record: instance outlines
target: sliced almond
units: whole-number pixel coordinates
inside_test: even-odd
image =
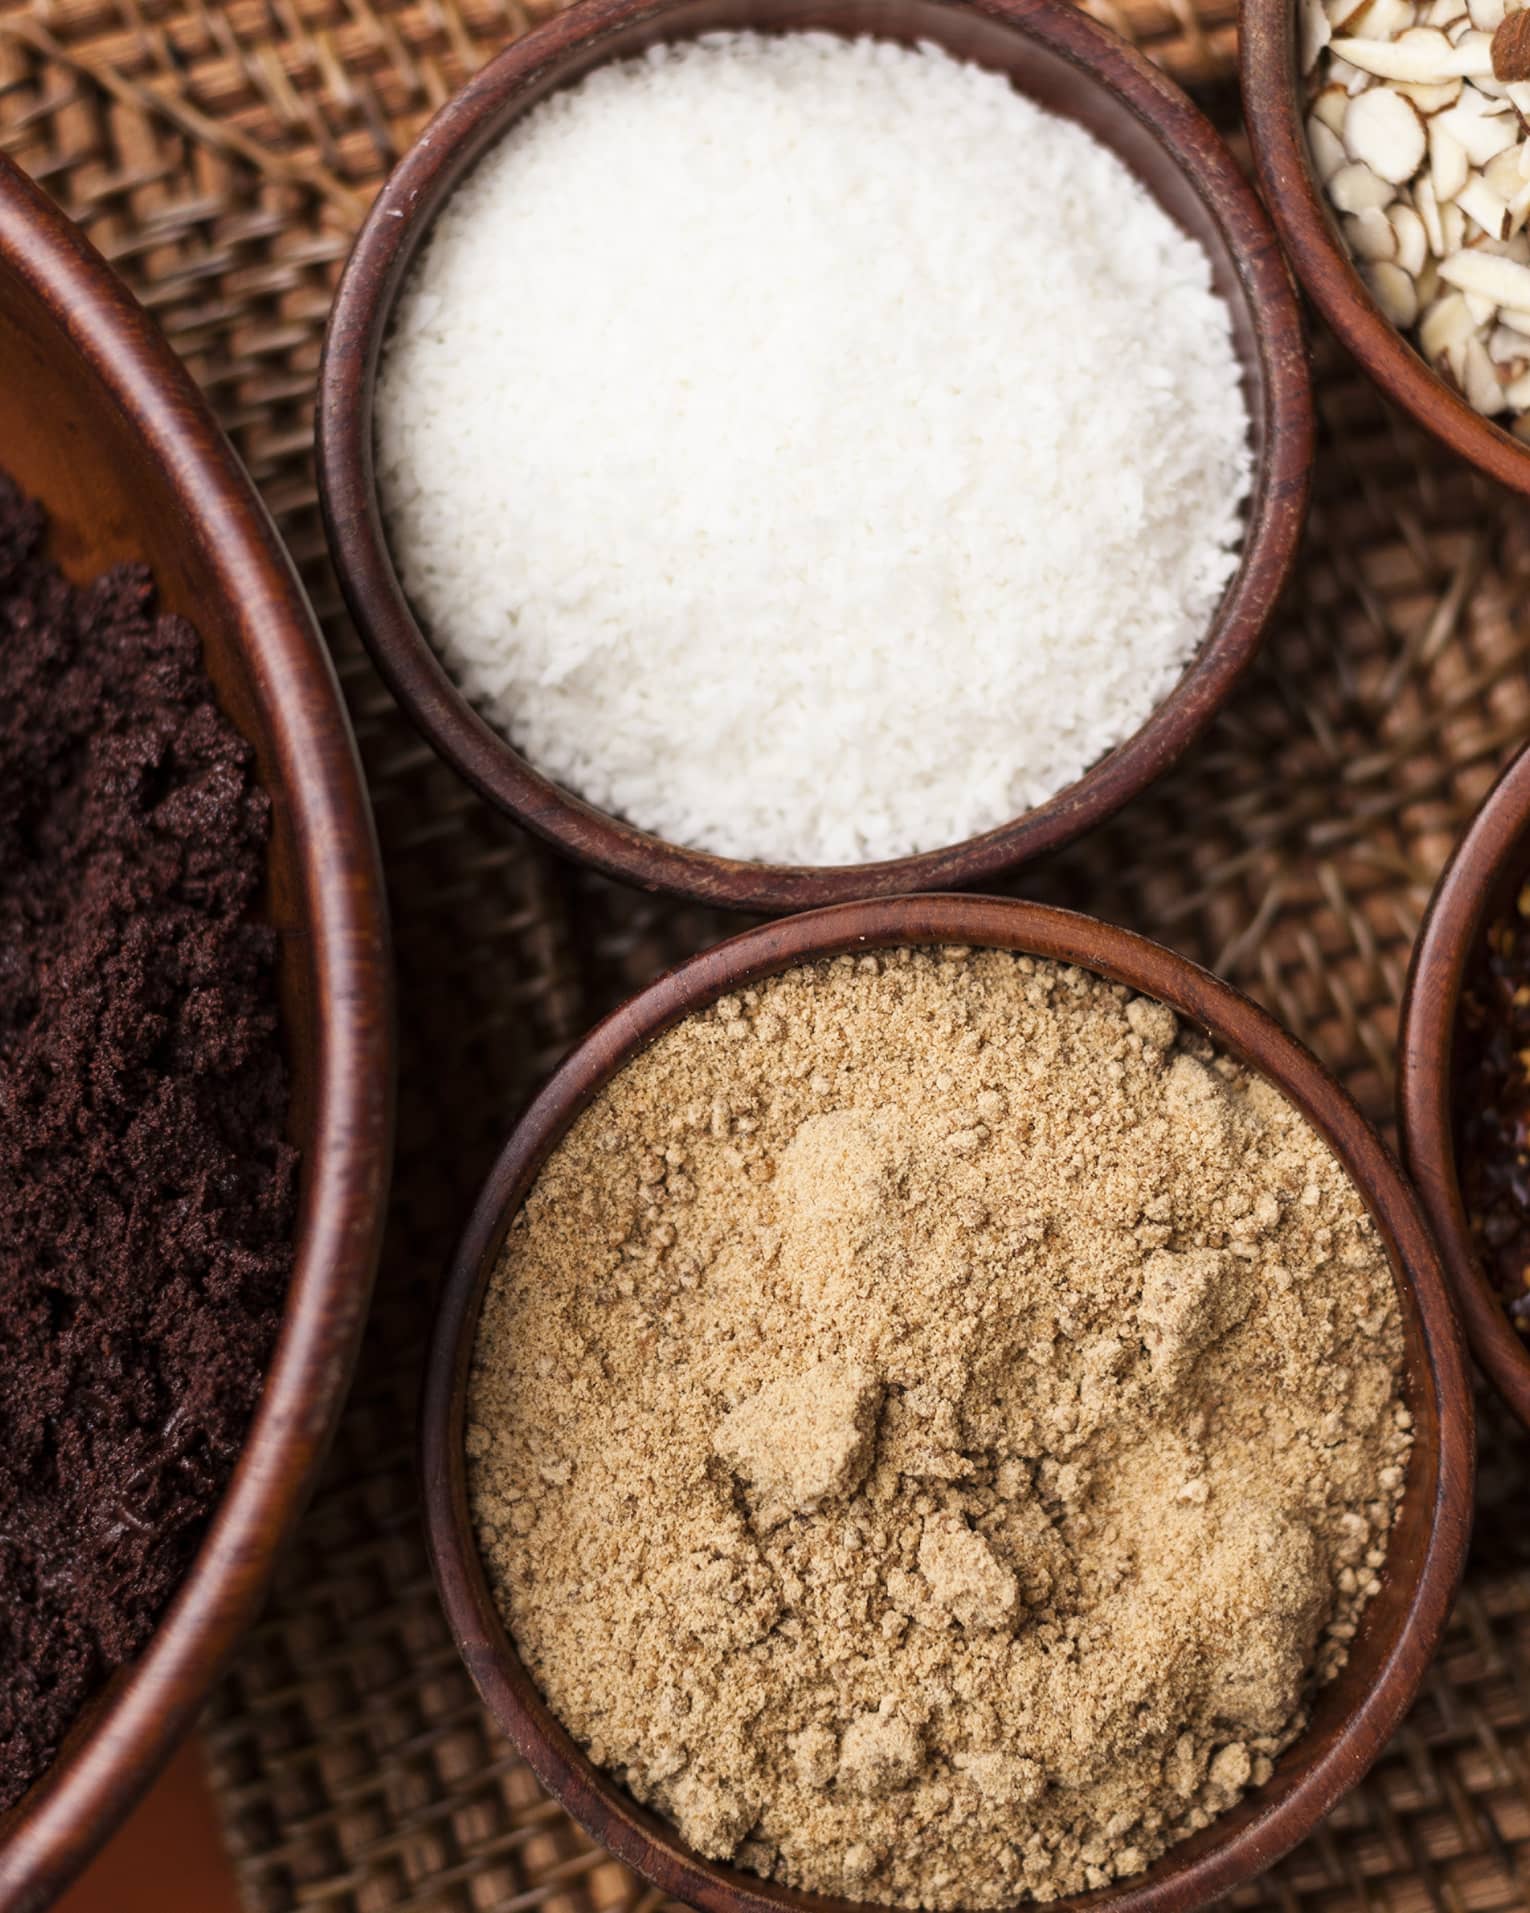
[[[1341,86],[1347,95],[1351,97],[1367,88],[1372,82],[1373,77],[1333,55],[1331,43],[1326,68],[1331,81]]]
[[[1433,303],[1424,313],[1419,325],[1419,344],[1425,356],[1432,362],[1437,361],[1472,335],[1476,329],[1463,297],[1459,292],[1450,292]]]
[[[1492,33],[1505,17],[1505,0],[1467,0],[1467,10],[1474,28]]]
[[[1530,126],[1530,82],[1510,82],[1505,85],[1505,94],[1520,119],[1522,128]]]
[[[1530,339],[1530,311],[1510,308],[1499,308],[1497,318],[1500,324],[1513,330]]]
[[[1516,412],[1526,412],[1530,405],[1530,374],[1521,374],[1505,388],[1503,396],[1508,406]],[[1516,422],[1516,430],[1528,421],[1523,419]]]
[[[1486,342],[1489,355],[1495,365],[1509,370],[1511,378],[1519,375],[1515,368],[1526,369],[1527,354],[1530,354],[1530,342],[1522,335],[1500,324],[1494,327]]]
[[[1355,34],[1369,9],[1372,0],[1321,0],[1332,34]]]
[[[1337,173],[1350,162],[1340,137],[1320,120],[1308,119],[1308,142],[1315,170],[1325,185],[1329,184]]]
[[[1418,302],[1413,279],[1393,262],[1379,261],[1364,266],[1363,274],[1384,314],[1392,324],[1401,328],[1411,327],[1418,315]]]
[[[1465,17],[1469,20],[1469,12],[1462,0],[1430,0],[1420,11],[1420,23],[1447,29]]]
[[[1400,202],[1394,202],[1384,215],[1391,229],[1396,261],[1403,269],[1416,279],[1423,269],[1428,255],[1428,239],[1422,219],[1414,208]],[[1360,220],[1368,219],[1369,213],[1356,216]]]
[[[1361,161],[1351,161],[1340,169],[1328,182],[1328,192],[1333,204],[1342,213],[1358,213],[1369,207],[1384,208],[1395,198],[1395,188],[1383,180]]]
[[[1462,249],[1441,261],[1439,269],[1441,278],[1468,295],[1474,294],[1491,301],[1495,306],[1520,310],[1530,310],[1530,267],[1477,249]]]
[[[1379,86],[1352,98],[1345,119],[1343,139],[1350,156],[1368,166],[1378,177],[1397,185],[1411,179],[1424,161],[1427,146],[1425,123],[1413,105],[1390,87]]]
[[[1320,0],[1300,0],[1299,22],[1301,71],[1305,76],[1313,71],[1324,48],[1332,38],[1332,30]]]
[[[1341,224],[1350,253],[1357,259],[1370,262],[1393,261],[1397,260],[1397,236],[1386,212],[1376,208],[1368,208],[1356,215],[1346,216]]]
[[[1453,201],[1440,207],[1440,219],[1445,248],[1445,255],[1449,257],[1464,247],[1467,234],[1467,222],[1465,216]]]
[[[1490,323],[1495,319],[1498,308],[1493,300],[1479,293],[1469,292],[1463,295],[1475,327],[1479,328]]]
[[[1515,146],[1498,155],[1482,169],[1483,175],[1491,189],[1506,201],[1510,201],[1524,183],[1519,167],[1519,150]]]
[[[1511,235],[1511,216],[1507,202],[1489,186],[1481,173],[1474,173],[1457,197],[1455,202],[1482,231],[1495,240],[1507,240]]]
[[[1438,257],[1446,252],[1438,205],[1431,177],[1425,172],[1415,181],[1413,194],[1414,205],[1423,224],[1430,252]]]
[[[1430,178],[1435,198],[1442,206],[1453,199],[1466,183],[1470,173],[1470,167],[1464,147],[1444,123],[1448,115],[1438,115],[1430,122],[1427,134],[1430,164]]]

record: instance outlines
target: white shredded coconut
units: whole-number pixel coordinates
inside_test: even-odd
[[[458,684],[540,770],[595,804],[675,842],[741,858],[813,864],[872,860],[930,849],[996,826],[1053,795],[1138,727],[1180,678],[1234,569],[1250,469],[1248,422],[1226,305],[1211,289],[1208,260],[1103,146],[980,68],[882,41],[739,34],[670,46],[606,67],[535,108],[478,167],[445,207],[402,296],[377,388],[376,440],[384,509],[403,586]]]

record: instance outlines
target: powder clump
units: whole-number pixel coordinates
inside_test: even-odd
[[[555,1711],[600,1763],[701,1850],[800,1888],[941,1910],[1043,1900],[1128,1877],[1262,1783],[1338,1666],[1381,1573],[1410,1443],[1399,1307],[1387,1258],[1359,1196],[1324,1144],[1283,1099],[1158,1006],[1085,973],[995,951],[899,950],[807,965],[755,986],[668,1031],[611,1082],[551,1156],[515,1223],[487,1295],[470,1383],[469,1490],[486,1563],[520,1650]]]

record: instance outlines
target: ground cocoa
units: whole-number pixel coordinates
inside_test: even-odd
[[[1285,1100],[1152,1003],[1086,974],[1000,953],[899,951],[798,968],[670,1030],[605,1089],[545,1166],[510,1234],[486,1301],[470,1385],[468,1447],[473,1514],[496,1589],[520,1649],[554,1709],[600,1764],[673,1819],[691,1845],[794,1886],[911,1906],[992,1907],[1128,1878],[1261,1781],[1302,1725],[1313,1688],[1339,1666],[1383,1563],[1410,1445],[1397,1295],[1385,1252],[1347,1175]]]
[[[145,568],[125,565],[76,590],[42,557],[43,514],[0,473],[0,1420],[0,1810],[14,1802],[48,1763],[84,1699],[142,1646],[188,1564],[239,1450],[277,1329],[291,1262],[296,1157],[283,1138],[288,1090],[277,1042],[272,935],[250,916],[262,882],[270,816],[246,746],[216,707],[195,631],[181,618],[155,615]]]

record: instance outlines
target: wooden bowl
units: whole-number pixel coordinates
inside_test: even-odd
[[[468,1513],[464,1442],[467,1379],[482,1299],[510,1223],[549,1152],[618,1068],[681,1017],[764,975],[822,956],[895,944],[958,943],[1018,950],[1086,968],[1159,998],[1281,1089],[1334,1149],[1364,1198],[1391,1257],[1405,1322],[1408,1403],[1418,1424],[1405,1499],[1390,1545],[1381,1593],[1369,1604],[1348,1665],[1318,1697],[1309,1729],[1282,1757],[1271,1780],[1225,1817],[1170,1850],[1145,1874],[1126,1884],[1053,1904],[1161,1913],[1206,1905],[1286,1852],[1363,1775],[1403,1716],[1435,1648],[1462,1570],[1472,1510],[1473,1422],[1463,1352],[1439,1261],[1416,1203],[1395,1165],[1347,1095],[1290,1036],[1234,989],[1161,946],[1091,918],[1026,902],[939,894],[840,906],[763,926],[707,951],[654,982],[595,1029],[564,1063],[515,1129],[484,1187],[448,1277],[429,1357],[422,1418],[422,1458],[428,1538],[435,1574],[456,1640],[486,1702],[545,1785],[591,1835],[667,1895],[714,1913],[763,1913],[768,1907],[844,1913],[853,1903],[791,1891],[695,1856],[667,1823],[641,1808],[591,1762],[552,1715],[511,1644],[486,1580]]]
[[[1530,753],[1527,749],[1512,762],[1487,796],[1438,882],[1414,949],[1401,1015],[1398,1109],[1406,1163],[1424,1202],[1474,1355],[1520,1421],[1530,1428],[1530,1349],[1517,1333],[1476,1252],[1462,1199],[1456,1155],[1455,1042],[1463,983],[1490,924],[1512,904],[1530,869]]]
[[[331,548],[352,613],[395,695],[431,744],[487,799],[573,856],[640,887],[755,911],[782,911],[861,896],[974,883],[1058,847],[1110,814],[1163,771],[1204,728],[1249,664],[1292,561],[1305,513],[1312,442],[1311,394],[1298,312],[1270,225],[1220,139],[1183,93],[1126,43],[1061,0],[759,0],[587,0],[501,52],[443,108],[390,176],[357,240],[332,310],[319,382],[319,480]],[[1078,122],[1110,148],[1211,258],[1217,290],[1230,301],[1253,429],[1255,476],[1241,563],[1200,648],[1177,687],[1136,733],[1050,801],[979,837],[918,856],[854,866],[790,867],[731,860],[670,844],[594,808],[544,777],[480,716],[454,685],[414,618],[390,559],[374,480],[372,414],[376,366],[398,291],[432,221],[464,174],[532,105],[601,64],[668,40],[722,28],[809,28],[930,42],[1002,73],[1045,108]]]
[[[279,930],[279,988],[292,1090],[290,1134],[303,1153],[295,1269],[280,1339],[242,1456],[189,1572],[148,1646],[82,1713],[50,1768],[0,1821],[0,1906],[21,1913],[46,1906],[115,1826],[192,1723],[238,1636],[257,1616],[278,1550],[310,1492],[346,1387],[368,1301],[383,1213],[391,1139],[390,989],[383,893],[369,810],[339,690],[300,586],[248,479],[163,336],[87,242],[11,164],[0,156],[0,463],[51,514],[50,555],[79,581],[124,558],[149,562],[162,606],[195,622],[221,705],[253,747],[274,814],[265,915]]]
[[[1298,278],[1334,332],[1381,390],[1439,440],[1490,477],[1520,492],[1530,492],[1530,447],[1478,413],[1432,369],[1413,344],[1383,314],[1352,261],[1309,155],[1302,112],[1303,92],[1297,54],[1297,0],[1239,0],[1239,56],[1244,113],[1258,181]]]

